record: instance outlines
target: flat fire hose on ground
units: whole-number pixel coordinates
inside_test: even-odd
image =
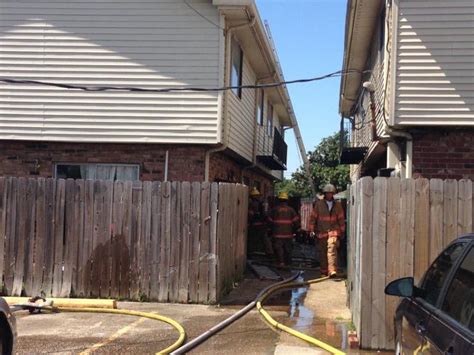
[[[53,303],[42,298],[36,297],[27,302],[13,305],[12,310],[14,311],[23,310],[27,310],[31,313],[38,313],[44,310],[55,312],[69,312],[92,313],[98,313],[117,314],[141,317],[164,322],[175,328],[179,333],[178,339],[170,346],[156,353],[157,354],[168,354],[180,347],[184,342],[186,338],[186,334],[184,328],[179,323],[172,319],[164,316],[152,313],[138,311],[109,308],[88,308],[66,307],[55,307]],[[39,300],[43,300],[43,303],[35,303]]]
[[[282,289],[293,288],[298,288],[325,281],[329,279],[329,277],[321,277],[323,278],[316,279],[300,282],[293,282],[284,284],[276,285],[273,287],[271,287],[258,298],[256,305],[259,312],[264,318],[266,322],[275,328],[283,331],[289,334],[307,342],[311,344],[321,348],[335,355],[346,355],[343,351],[337,349],[313,337],[307,335],[282,324],[273,319],[270,315],[264,308],[262,304],[270,295],[277,291]]]

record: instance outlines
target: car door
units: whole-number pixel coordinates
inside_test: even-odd
[[[447,280],[446,287],[444,291],[444,295],[440,301],[440,307],[431,317],[428,324],[426,333],[427,345],[430,354],[444,354],[448,355],[457,354],[474,354],[474,346],[473,342],[474,336],[474,246],[471,245],[467,250],[452,277]]]
[[[446,281],[456,263],[465,250],[466,243],[459,242],[451,245],[441,253],[428,270],[420,283],[418,295],[409,300],[402,321],[401,338],[403,353],[408,354],[430,354],[430,345],[426,338],[428,330],[427,328],[433,313],[435,313]]]

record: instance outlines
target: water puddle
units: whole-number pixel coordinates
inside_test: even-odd
[[[289,318],[282,322],[290,327],[303,333],[316,338],[334,347],[351,354],[390,354],[390,352],[367,351],[356,349],[350,349],[349,346],[347,334],[351,327],[350,323],[346,321],[328,320],[318,318],[312,309],[305,306],[304,302],[308,291],[308,286],[291,290],[291,297],[289,301]],[[295,281],[304,281],[303,275]],[[327,300],[321,299],[321,303]]]

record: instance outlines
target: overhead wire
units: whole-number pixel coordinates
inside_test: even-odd
[[[239,89],[265,89],[278,87],[291,84],[312,82],[337,77],[348,75],[356,72],[361,73],[357,70],[352,70],[344,71],[341,70],[320,76],[286,81],[282,81],[263,84],[244,85],[215,87],[177,87],[155,88],[132,87],[124,86],[90,86],[71,84],[67,84],[36,80],[20,79],[4,77],[0,77],[0,82],[8,84],[36,85],[56,87],[60,88],[81,90],[91,92],[118,91],[141,92],[161,93],[178,92],[218,92]]]
[[[189,8],[206,21],[213,25],[217,28],[221,29],[224,33],[226,29],[217,24],[213,21],[203,14],[198,10],[190,4],[189,4],[187,0],[183,0],[184,4],[186,4]]]

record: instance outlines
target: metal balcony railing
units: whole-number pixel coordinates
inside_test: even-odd
[[[278,130],[274,127],[273,133],[273,137],[269,137],[273,142],[270,149],[263,149],[264,151],[260,150],[257,156],[257,160],[268,168],[272,170],[286,170],[287,158],[287,145],[284,140],[283,137]]]

